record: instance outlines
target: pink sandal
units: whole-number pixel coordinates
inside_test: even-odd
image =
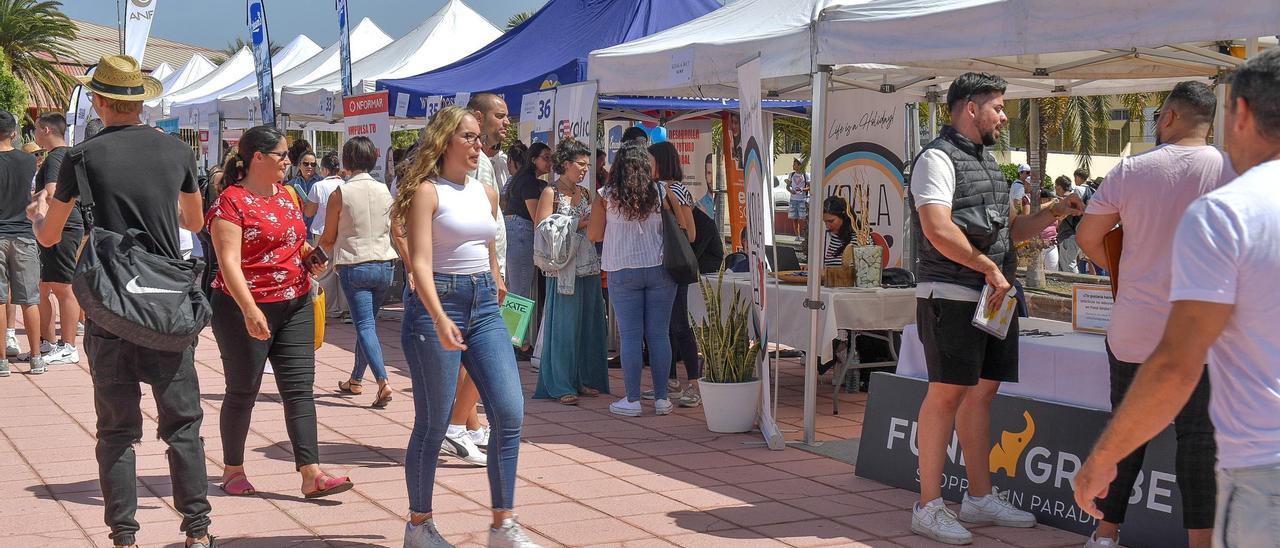
[[[229,495],[236,496],[247,496],[256,494],[256,490],[248,480],[244,472],[237,472],[225,478],[221,486],[222,490]]]
[[[319,498],[341,493],[350,490],[354,485],[347,476],[336,477],[326,473],[317,476],[314,482],[315,491],[309,493],[305,492],[303,493],[306,499]]]

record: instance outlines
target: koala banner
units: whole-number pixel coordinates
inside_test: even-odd
[[[905,110],[907,99],[902,96],[865,90],[849,90],[830,93],[825,123],[826,155],[825,171],[820,179],[823,200],[837,195],[856,213],[860,204],[853,203],[857,186],[869,187],[868,214],[874,243],[884,249],[884,267],[903,267],[905,181],[903,176],[907,129]]]
[[[1039,523],[1089,536],[1097,522],[1074,503],[1074,478],[1110,417],[1107,412],[998,393],[991,410],[991,447],[989,456],[993,485],[1010,492],[1010,503],[1035,515]],[[856,475],[908,490],[919,492],[917,427],[918,409],[928,387],[924,380],[877,372],[873,374],[856,465]],[[1170,426],[1148,445],[1143,468],[1133,489],[1125,521],[1123,545],[1135,548],[1185,547],[1187,538],[1182,525],[1182,511],[1175,469],[1175,437]],[[953,431],[943,475],[943,496],[949,501],[960,501],[966,490],[968,482],[959,440]]]

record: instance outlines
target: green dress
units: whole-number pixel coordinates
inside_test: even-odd
[[[607,329],[601,283],[601,276],[597,274],[576,277],[574,295],[562,295],[557,290],[556,277],[547,277],[542,323],[543,348],[537,386],[533,398],[556,399],[568,395],[578,395],[582,386],[593,388],[604,394],[609,394],[609,381],[607,359]],[[556,213],[573,216],[580,221],[588,219],[591,212],[591,202],[585,198],[575,207],[569,198],[556,191]],[[584,229],[578,232],[585,239],[586,234]],[[585,188],[578,188],[585,195]]]

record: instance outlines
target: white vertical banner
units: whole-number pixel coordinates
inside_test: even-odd
[[[125,48],[124,53],[134,58],[141,64],[143,59],[156,6],[159,0],[127,0],[126,5],[125,32]]]
[[[442,96],[436,95],[425,97],[424,100],[424,106],[425,116],[428,121],[445,106],[444,99]]]
[[[554,113],[556,89],[525,94],[522,98],[519,122],[519,138],[527,145],[531,145],[536,142],[549,143],[554,142],[551,135],[554,125]]]
[[[874,244],[884,248],[884,267],[902,267],[905,241],[904,222],[905,181],[903,174],[907,132],[906,97],[867,90],[847,90],[829,93],[825,122],[825,172],[819,177],[817,173],[811,178],[821,184],[823,200],[832,195],[842,197],[853,212],[859,211],[862,204],[856,203],[854,189],[858,186],[869,187],[869,199],[866,205]]]
[[[222,140],[220,115],[214,111],[207,119],[207,129],[209,144],[208,148],[209,152],[206,164],[206,169],[211,169],[219,165],[222,161],[224,152],[221,147]]]
[[[568,138],[574,138],[586,146],[588,150],[592,151],[591,164],[587,175],[579,185],[594,190],[595,178],[594,144],[595,134],[595,123],[598,86],[596,80],[559,86],[555,93],[554,124],[555,142]]]
[[[452,104],[457,106],[466,107],[470,100],[470,92],[458,92],[452,99]]]
[[[770,363],[768,357],[768,307],[766,287],[767,274],[766,251],[766,230],[768,219],[772,214],[771,190],[766,179],[766,163],[772,164],[772,150],[764,148],[767,142],[761,107],[760,86],[760,57],[758,53],[752,58],[737,66],[740,107],[742,150],[742,165],[747,201],[747,247],[757,334],[762,347],[757,359],[757,370],[762,383],[759,425],[768,447],[774,450],[781,450],[786,446],[772,416]]]
[[[376,146],[380,159],[391,153],[391,127],[389,113],[389,102],[388,91],[383,90],[373,93],[343,98],[343,120],[345,127],[345,138],[349,139],[353,137],[362,136],[369,138]],[[385,182],[385,162],[379,161],[369,174],[377,180]]]

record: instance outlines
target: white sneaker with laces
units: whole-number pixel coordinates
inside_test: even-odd
[[[610,405],[608,410],[613,414],[632,417],[637,417],[641,415],[641,406],[639,402],[630,402],[627,397],[624,396]]]
[[[912,532],[939,542],[956,545],[965,545],[972,543],[972,536],[962,525],[957,522],[955,514],[945,506],[940,498],[921,507],[918,502],[914,505],[911,527]]]
[[[483,447],[487,448],[489,444],[490,432],[490,427],[486,426],[482,426],[480,429],[474,430],[469,430],[468,432],[474,444],[479,447]]]
[[[29,375],[39,375],[47,372],[47,366],[43,357],[39,356],[35,356],[30,359]]]
[[[514,516],[503,520],[502,528],[490,528],[487,546],[491,548],[542,548],[537,544],[524,532]]]
[[[1036,526],[1036,520],[1033,514],[1016,508],[1008,500],[1008,491],[1001,492],[998,488],[993,487],[991,493],[983,497],[976,498],[966,494],[959,515],[960,520],[968,523],[981,524],[992,524],[1007,527],[1029,528]]]
[[[487,466],[487,456],[479,450],[468,432],[464,429],[461,433],[455,436],[451,436],[446,433],[444,441],[441,447],[441,452],[447,454],[455,456],[468,463],[480,467]]]
[[[662,399],[660,400],[655,400],[655,414],[659,416],[671,414],[674,406],[669,399]]]
[[[16,334],[12,331],[8,331],[6,335],[6,356],[17,356],[21,351],[17,341]]]
[[[70,344],[63,342],[57,345],[45,358],[46,363],[51,365],[74,364],[79,363],[80,356],[77,348]]]
[[[406,523],[403,548],[452,548],[455,546],[445,540],[436,527],[432,519],[429,519],[421,524],[414,526],[411,521]]]
[[[1084,545],[1084,548],[1118,548],[1119,546],[1118,537],[1114,539],[1106,537],[1098,538],[1096,532],[1090,535],[1091,536],[1088,542]]]

